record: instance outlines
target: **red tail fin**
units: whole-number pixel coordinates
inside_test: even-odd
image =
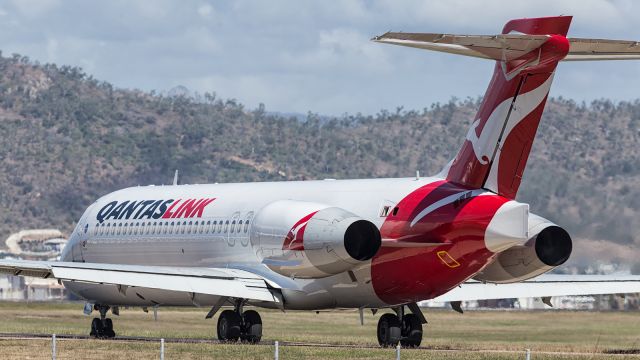
[[[462,148],[451,164],[447,174],[447,180],[473,187],[482,187],[509,198],[514,198],[518,190],[529,154],[544,108],[556,66],[569,52],[569,43],[566,37],[572,17],[564,16],[513,20],[504,25],[503,34],[516,33],[549,36],[540,46],[515,59],[496,61],[494,73],[478,113],[469,130]]]

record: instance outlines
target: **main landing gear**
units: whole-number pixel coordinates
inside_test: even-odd
[[[422,327],[422,323],[427,323],[416,304],[411,304],[412,313],[405,314],[404,306],[393,308],[396,314],[387,313],[382,315],[378,321],[377,332],[377,336],[380,346],[385,347],[395,347],[399,342],[402,347],[408,348],[419,347],[421,343],[423,332]]]
[[[90,336],[97,338],[115,338],[115,333],[113,329],[113,324],[111,319],[106,318],[106,313],[111,308],[107,305],[103,305],[95,304],[93,309],[99,311],[100,315],[100,318],[95,317],[92,321],[91,326]]]
[[[220,314],[217,325],[217,333],[219,341],[230,342],[236,342],[239,340],[243,342],[253,343],[257,343],[261,340],[262,334],[262,323],[260,315],[256,311],[252,310],[243,311],[244,300],[236,300],[234,310],[225,310]]]

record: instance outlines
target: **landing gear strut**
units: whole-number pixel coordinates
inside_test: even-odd
[[[390,313],[384,314],[380,317],[377,328],[377,335],[379,344],[383,347],[395,347],[399,343],[404,347],[419,347],[421,342],[423,333],[422,326],[422,316],[414,313],[405,314],[404,310],[404,306],[400,306],[393,309],[396,313],[395,315]]]
[[[95,304],[94,309],[100,312],[100,318],[95,318],[92,320],[91,327],[90,336],[97,338],[115,338],[115,333],[113,329],[113,324],[111,319],[106,318],[106,313],[111,308],[107,305],[103,305]]]
[[[262,323],[260,315],[256,311],[252,310],[243,311],[244,300],[236,300],[234,310],[225,310],[220,314],[217,325],[217,332],[219,341],[234,342],[240,340],[244,342],[257,343],[261,340],[262,332]]]

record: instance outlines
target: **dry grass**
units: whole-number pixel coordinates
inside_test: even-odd
[[[532,349],[535,359],[609,359],[604,350],[640,348],[640,314],[628,312],[508,311],[474,311],[461,315],[450,311],[426,310],[429,323],[426,327],[423,344],[432,350],[403,350],[402,359],[523,359],[525,347]],[[375,328],[378,316],[366,315],[365,326],[360,326],[357,313],[352,311],[314,312],[282,312],[262,310],[265,340],[341,344],[376,345]],[[122,309],[120,317],[113,318],[117,335],[175,338],[215,338],[215,320],[204,320],[207,309],[160,308],[158,322],[154,321],[151,313],[146,314],[139,309]],[[34,304],[0,303],[0,332],[58,334],[87,334],[91,317],[82,315],[82,304]],[[154,343],[101,341],[97,340],[58,340],[58,359],[120,358],[141,360],[158,358],[159,344]],[[225,358],[266,359],[273,358],[273,347],[267,346],[167,343],[166,348],[166,359],[200,359]],[[326,359],[389,359],[394,357],[393,350],[381,349],[305,347],[281,347],[281,359]],[[0,340],[0,359],[50,359],[50,340]],[[578,352],[584,355],[547,354],[543,352]],[[445,349],[460,349],[464,352],[449,352]],[[510,349],[515,352],[499,352]]]

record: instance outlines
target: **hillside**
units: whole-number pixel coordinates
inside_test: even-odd
[[[180,169],[181,183],[229,182],[298,179],[412,176],[417,169],[422,174],[435,173],[453,156],[463,140],[478,103],[475,99],[433,105],[419,111],[382,111],[375,116],[354,115],[330,119],[311,114],[303,121],[268,112],[262,107],[250,111],[234,100],[219,99],[212,93],[195,99],[119,89],[86,75],[78,68],[48,64],[40,65],[17,55],[0,60],[0,148],[0,237],[21,228],[58,227],[69,232],[84,209],[102,194],[130,185],[170,183],[174,169]],[[640,205],[640,101],[615,104],[604,100],[585,105],[562,99],[554,99],[548,104],[518,199],[530,203],[532,211],[561,223],[577,237],[609,240],[624,245],[639,243]]]

